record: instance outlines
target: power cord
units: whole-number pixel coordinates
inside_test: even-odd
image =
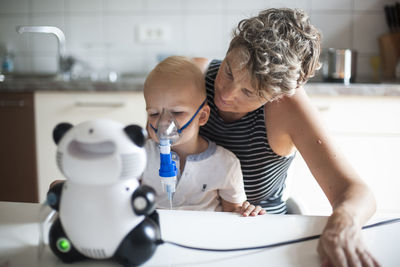
[[[296,239],[265,245],[250,247],[239,248],[225,249],[218,249],[204,248],[196,247],[185,245],[170,241],[160,239],[155,242],[159,245],[164,244],[168,244],[176,246],[183,248],[195,250],[215,252],[231,252],[238,251],[253,250],[270,248],[288,245],[291,244],[303,242],[311,240],[320,238],[321,234],[315,235]],[[396,219],[391,219],[364,226],[362,229],[367,229],[393,223],[400,223],[400,218],[394,218]]]

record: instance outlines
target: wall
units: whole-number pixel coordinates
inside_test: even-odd
[[[57,44],[55,38],[48,35],[30,34],[17,34],[15,30],[17,25],[51,25],[59,27],[65,32],[67,43],[67,52],[85,62],[97,71],[114,70],[121,72],[146,72],[157,62],[158,58],[171,54],[178,54],[190,56],[204,56],[214,58],[223,58],[228,45],[231,31],[239,20],[262,9],[270,7],[298,7],[307,11],[311,18],[312,23],[322,30],[324,40],[323,47],[352,48],[359,51],[358,70],[359,77],[371,75],[372,69],[369,61],[372,56],[378,55],[379,51],[377,41],[378,36],[388,31],[384,18],[383,5],[394,2],[385,0],[223,0],[50,0],[0,0],[0,44],[6,44],[14,50],[16,72],[54,72],[57,68]],[[136,37],[138,26],[147,24],[166,25],[171,30],[170,41],[160,44],[145,44],[138,42]]]

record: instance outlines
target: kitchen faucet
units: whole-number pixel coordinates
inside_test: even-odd
[[[70,80],[71,76],[71,71],[72,67],[75,62],[74,58],[66,55],[65,35],[62,30],[57,27],[51,26],[17,26],[17,33],[46,33],[53,34],[57,37],[58,43],[58,52],[59,62],[58,71],[61,76],[62,80]]]

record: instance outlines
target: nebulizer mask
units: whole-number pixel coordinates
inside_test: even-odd
[[[158,139],[160,151],[160,165],[159,174],[163,187],[164,193],[165,191],[170,202],[170,207],[172,210],[172,202],[173,196],[175,192],[177,180],[177,172],[176,163],[172,159],[171,149],[171,145],[177,143],[181,135],[183,130],[190,125],[190,124],[205,104],[206,100],[205,99],[190,120],[181,127],[180,127],[170,110],[164,108],[161,113],[160,117],[155,128],[151,123],[149,124],[156,134]]]

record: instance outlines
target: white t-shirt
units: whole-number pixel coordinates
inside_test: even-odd
[[[172,204],[172,209],[221,211],[222,207],[220,201],[220,197],[229,202],[234,203],[243,203],[246,199],[240,163],[234,154],[220,146],[218,146],[213,142],[209,141],[208,148],[203,153],[187,156],[185,166],[182,174],[178,174],[178,178]],[[170,209],[170,203],[165,192],[164,193],[159,175],[160,161],[160,154],[158,145],[152,139],[146,141],[147,165],[142,178],[142,184],[150,186],[154,188],[157,194],[156,203],[157,208],[166,209]],[[179,159],[177,154],[172,151],[172,158],[176,163],[177,168],[179,171]]]

